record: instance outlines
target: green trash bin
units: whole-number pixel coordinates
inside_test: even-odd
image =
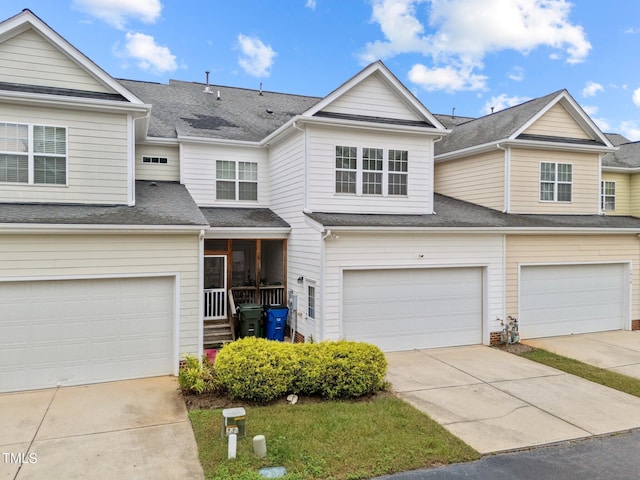
[[[260,321],[262,317],[263,308],[261,304],[245,303],[239,305],[240,336],[240,338],[251,336],[259,336]]]

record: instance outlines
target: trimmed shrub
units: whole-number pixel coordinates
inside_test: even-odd
[[[292,386],[299,367],[295,352],[291,344],[267,340],[262,338],[246,337],[226,345],[218,354],[216,360],[216,373],[231,397],[260,402],[268,402],[291,392]]]
[[[318,395],[329,399],[354,398],[375,392],[383,388],[387,364],[383,353],[378,347],[365,343],[346,341],[293,344],[278,342],[252,337],[247,337],[227,345],[218,354],[216,361],[216,370],[219,380],[225,387],[231,397],[262,402],[267,402],[290,393],[309,396]]]
[[[184,359],[184,363],[179,370],[178,380],[180,388],[185,392],[201,394],[206,393],[221,393],[225,389],[219,380],[213,364],[206,355],[203,355],[201,362],[195,355],[186,355]]]

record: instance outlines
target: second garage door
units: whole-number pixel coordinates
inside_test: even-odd
[[[533,338],[574,334],[623,329],[628,315],[628,268],[626,264],[584,264],[582,265],[561,265],[525,266],[521,267],[520,292],[520,326],[522,338]]]
[[[481,268],[435,268],[431,269],[389,269],[345,271],[343,281],[343,333],[346,339],[364,341],[375,344],[385,351],[392,351],[482,343],[483,293],[483,272]]]
[[[151,277],[13,282],[0,282],[0,391],[11,391],[90,383],[169,374],[173,373],[174,343],[174,277]]]

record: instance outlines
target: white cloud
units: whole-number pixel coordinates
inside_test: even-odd
[[[487,77],[485,76],[472,73],[471,68],[457,68],[453,66],[449,66],[429,68],[421,64],[414,64],[408,73],[408,77],[411,82],[418,85],[427,91],[444,90],[444,91],[453,92],[461,90],[481,90],[485,88]]]
[[[632,98],[633,102],[636,106],[640,107],[640,88],[637,89],[633,91]]]
[[[74,5],[79,9],[93,16],[101,19],[107,23],[119,29],[124,29],[128,19],[132,19],[147,23],[154,23],[159,19],[162,9],[162,5],[160,0],[73,0]]]
[[[277,54],[269,45],[265,45],[260,39],[239,34],[238,40],[242,54],[239,58],[238,62],[245,72],[256,77],[266,77],[270,74],[269,70],[273,64],[273,59]]]
[[[507,75],[510,80],[516,81],[520,81],[524,80],[525,76],[523,67],[516,66],[512,68],[512,69]]]
[[[476,0],[372,0],[372,21],[380,25],[384,39],[366,44],[360,56],[363,62],[389,58],[402,53],[417,53],[429,57],[440,68],[453,62],[460,66],[471,66],[477,68],[488,53],[504,50],[515,50],[526,54],[542,45],[554,49],[553,55],[565,57],[567,62],[572,64],[584,61],[590,50],[591,46],[582,27],[569,23],[570,4],[565,0],[484,0],[480,3]]]
[[[156,44],[154,37],[141,33],[127,33],[126,36],[127,41],[124,50],[123,54],[136,60],[138,65],[141,69],[161,73],[173,71],[177,69],[176,57],[171,53],[168,47]]]
[[[598,92],[603,92],[604,90],[603,86],[600,84],[592,81],[588,81],[586,85],[583,89],[582,92],[582,96],[586,98],[587,97],[591,97],[595,96]]]
[[[593,115],[597,114],[599,110],[599,107],[591,105],[581,105],[582,109],[591,117],[593,117]]]
[[[531,99],[530,97],[510,96],[506,94],[500,94],[502,95],[495,96],[486,101],[481,113],[488,114],[499,111],[513,106],[518,105]]]
[[[640,127],[633,121],[623,121],[620,126],[619,131],[621,134],[633,141],[640,141]]]
[[[306,0],[306,2],[305,7],[310,9],[315,11],[317,4],[316,0]]]

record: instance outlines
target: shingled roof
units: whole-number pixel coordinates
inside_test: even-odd
[[[602,163],[603,167],[626,168],[640,168],[640,142],[631,142],[618,145],[618,151],[608,153],[602,157]]]
[[[167,84],[127,80],[117,80],[125,87],[145,102],[153,105],[148,133],[149,137],[174,138],[179,136],[257,142],[263,139],[295,116],[301,114],[321,100],[320,98],[214,85],[210,85],[208,89],[211,93],[205,93],[206,84],[172,80]]]

